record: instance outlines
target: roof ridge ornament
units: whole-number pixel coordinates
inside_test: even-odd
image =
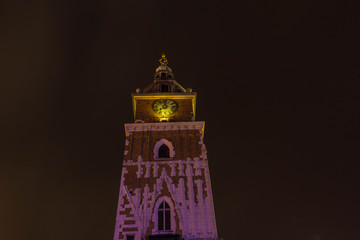
[[[165,56],[165,53],[162,53],[162,56],[160,60],[159,58],[159,61],[161,65],[165,65],[165,67],[168,63],[168,61]]]

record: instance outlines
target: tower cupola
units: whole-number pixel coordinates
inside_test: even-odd
[[[168,61],[166,58],[164,52],[160,60],[159,59],[160,65],[156,70],[154,76],[154,81],[148,86],[143,90],[143,93],[181,93],[186,92],[186,89],[181,86],[180,84],[175,81],[174,76],[172,69],[168,66]]]
[[[154,75],[154,80],[157,81],[170,80],[174,80],[174,75],[171,68],[167,66],[168,62],[166,58],[164,53],[163,52],[162,57],[159,61],[161,65],[156,69],[156,71]]]

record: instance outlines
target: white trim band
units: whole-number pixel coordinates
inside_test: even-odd
[[[140,131],[165,131],[172,130],[176,131],[177,130],[199,130],[203,136],[204,132],[205,121],[193,121],[191,122],[167,122],[145,123],[129,123],[125,124],[125,132],[128,137],[130,133]]]

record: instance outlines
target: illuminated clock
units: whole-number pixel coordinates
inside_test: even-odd
[[[152,107],[153,111],[158,114],[164,116],[168,116],[174,114],[177,109],[177,103],[171,100],[161,99],[163,100],[159,100],[155,101]]]

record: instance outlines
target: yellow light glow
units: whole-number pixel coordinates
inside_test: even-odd
[[[167,117],[160,117],[159,120],[162,121],[169,121],[169,118]]]
[[[196,93],[194,92],[190,92],[192,93],[173,93],[169,94],[159,93],[137,94],[132,94],[133,109],[134,115],[135,120],[136,118],[136,106],[137,100],[150,100],[169,99],[174,99],[172,100],[181,99],[192,99],[192,103],[193,115],[195,121],[196,105]]]
[[[161,65],[167,65],[168,64],[168,60],[166,58],[164,53],[162,53],[162,57],[159,61]]]
[[[177,109],[177,105],[174,101],[168,100],[162,99],[164,100],[160,100],[156,101],[155,102],[152,107],[153,111],[158,114],[164,116],[168,116],[174,114],[174,113]]]

